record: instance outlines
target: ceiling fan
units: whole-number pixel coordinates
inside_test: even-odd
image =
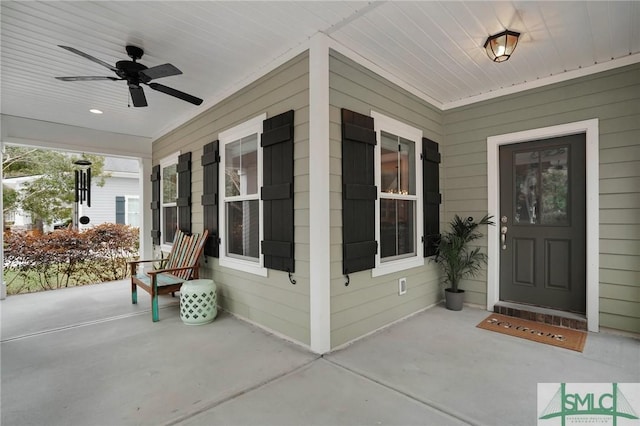
[[[191,103],[199,106],[204,100],[167,86],[150,81],[160,78],[182,74],[180,70],[173,65],[168,63],[149,68],[141,63],[135,62],[143,56],[144,52],[140,47],[129,45],[125,47],[128,55],[132,60],[124,60],[116,62],[115,67],[103,61],[72,47],[59,45],[62,48],[99,64],[109,69],[115,73],[118,77],[104,76],[86,76],[64,77],[55,77],[56,79],[64,81],[85,81],[108,80],[117,81],[122,80],[126,80],[129,88],[134,107],[144,107],[148,105],[143,89],[141,85],[144,84],[153,89]]]

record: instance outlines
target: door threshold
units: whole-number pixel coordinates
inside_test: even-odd
[[[500,314],[552,325],[583,331],[587,331],[587,320],[585,315],[551,309],[535,306],[522,304],[511,302],[500,301],[494,305],[494,312]]]

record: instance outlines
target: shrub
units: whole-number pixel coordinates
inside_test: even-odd
[[[128,276],[129,272],[127,262],[138,255],[139,247],[139,229],[127,225],[117,224],[102,224],[89,229],[83,234],[91,241],[91,245],[93,264],[90,271],[94,274],[97,281],[110,281],[122,279]]]
[[[127,276],[127,261],[137,256],[139,241],[139,229],[118,224],[102,224],[84,231],[64,229],[45,234],[37,232],[5,232],[5,272],[7,276],[7,290],[9,294],[45,290],[92,283],[122,279]]]

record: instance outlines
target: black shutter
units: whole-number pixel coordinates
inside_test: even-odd
[[[220,157],[219,154],[219,141],[217,140],[208,144],[203,147],[203,154],[201,158],[201,164],[203,167],[203,194],[201,200],[203,208],[204,229],[209,230],[209,236],[205,246],[205,254],[214,257],[219,257],[219,242],[218,219],[219,206],[218,203],[218,191],[219,177],[218,179]]]
[[[124,224],[126,223],[125,216],[125,197],[123,196],[116,196],[115,199],[115,205],[116,215],[115,213],[116,224]]]
[[[157,165],[152,168],[152,172],[150,177],[152,185],[152,198],[150,206],[152,211],[152,225],[151,234],[153,245],[159,245],[161,232],[160,229],[160,188],[161,184],[160,165]]]
[[[439,191],[439,166],[441,159],[438,144],[426,138],[423,137],[422,146],[423,180],[423,209],[424,231],[424,258],[436,254],[436,248],[435,244],[439,241],[440,235],[439,229],[440,225],[439,208],[441,201],[441,195]]]
[[[178,212],[178,228],[189,235],[191,232],[191,152],[187,152],[179,156],[177,166],[178,190],[176,203]]]
[[[263,121],[261,141],[263,160],[263,184],[261,195],[263,202],[264,240],[262,244],[262,252],[264,256],[264,264],[266,268],[284,271],[294,272],[294,203],[293,192],[294,174],[293,170],[294,162],[294,111],[291,110]]]
[[[374,150],[376,143],[376,138],[373,118],[347,110],[342,109],[342,172],[343,194],[342,216],[343,220],[343,273],[346,274],[374,268],[377,249],[377,243],[375,239],[375,204],[377,197],[377,189],[375,185],[375,177]]]

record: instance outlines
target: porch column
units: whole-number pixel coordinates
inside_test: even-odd
[[[151,158],[139,158],[139,164],[140,176],[139,181],[140,189],[139,193],[141,194],[139,207],[140,209],[140,222],[139,233],[140,246],[139,253],[141,259],[153,259],[153,246],[150,231],[152,228],[152,215],[150,207],[151,199],[151,183],[150,179],[152,166],[152,162]]]
[[[320,32],[310,39],[309,60],[309,182],[310,199],[309,203],[310,235],[310,342],[311,350],[320,354],[328,352],[331,348],[330,335],[330,191],[329,180],[330,173],[329,126],[329,38]]]
[[[6,285],[4,281],[3,270],[4,272],[4,239],[4,215],[3,213],[2,222],[2,232],[0,232],[0,300],[6,299]],[[4,134],[2,133],[0,141],[0,153],[4,156]],[[4,185],[0,184],[0,200],[3,196],[3,186]],[[2,171],[0,171],[0,182],[1,184],[4,178]],[[4,205],[3,208],[4,211]]]

